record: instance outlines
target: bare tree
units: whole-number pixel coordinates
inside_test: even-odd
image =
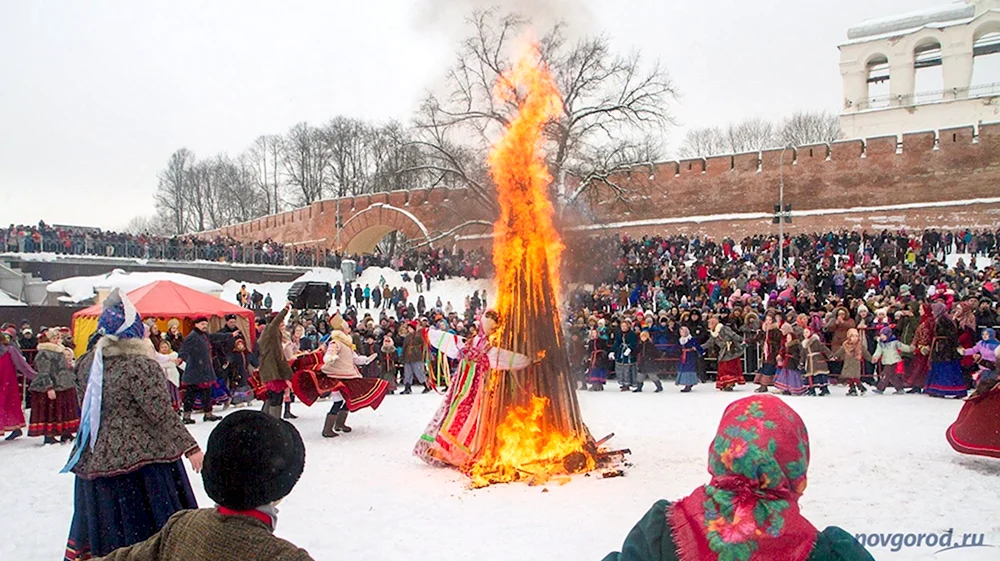
[[[778,142],[775,135],[775,128],[772,123],[758,118],[751,118],[728,126],[723,133],[730,153],[738,153],[760,151],[775,146]]]
[[[778,133],[781,145],[801,146],[811,144],[832,142],[841,138],[842,134],[838,117],[828,112],[797,112],[783,122]]]
[[[570,42],[561,23],[548,31],[539,42],[542,59],[549,66],[561,91],[564,113],[546,129],[547,161],[561,208],[574,204],[583,193],[600,186],[610,187],[618,200],[629,203],[628,192],[608,182],[618,172],[654,161],[660,149],[647,139],[657,137],[673,122],[667,108],[676,93],[666,72],[657,64],[645,65],[638,53],[623,55],[614,52],[607,37],[598,35]],[[511,52],[529,22],[523,17],[478,10],[467,20],[473,31],[460,45],[456,62],[447,75],[447,91],[441,96],[429,94],[415,120],[417,137],[414,143],[421,147],[428,161],[412,167],[408,171],[431,171],[436,177],[433,184],[448,178],[466,187],[487,207],[496,208],[492,188],[482,164],[489,146],[516,112],[518,100],[498,101],[492,96],[494,84],[510,67]]]
[[[294,126],[287,135],[282,153],[282,165],[294,202],[299,205],[306,206],[322,198],[326,181],[324,174],[327,169],[330,155],[323,132],[303,122]]]
[[[258,137],[247,151],[245,157],[252,166],[254,192],[259,194],[263,199],[266,206],[266,213],[278,213],[281,209],[280,191],[281,189],[280,174],[282,143],[281,137],[277,135],[263,135]]]
[[[141,235],[168,236],[175,233],[170,223],[163,220],[164,217],[160,214],[152,215],[138,215],[129,220],[124,229],[125,232],[135,235]]]
[[[195,159],[194,154],[184,147],[173,153],[168,161],[167,167],[159,175],[159,180],[154,199],[158,214],[162,216],[170,226],[173,234],[181,234],[186,230],[187,222],[187,204],[188,174]]]
[[[706,157],[719,154],[723,154],[731,152],[728,141],[721,130],[717,127],[708,127],[688,130],[679,151],[681,157],[687,158]]]

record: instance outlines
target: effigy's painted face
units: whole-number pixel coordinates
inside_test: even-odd
[[[484,316],[482,319],[483,330],[485,335],[489,335],[493,333],[497,326],[497,322],[492,318],[488,316]]]

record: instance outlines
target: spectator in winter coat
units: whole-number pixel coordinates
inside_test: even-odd
[[[641,331],[639,335],[639,345],[637,365],[638,370],[637,381],[635,388],[633,392],[638,393],[642,391],[644,381],[649,378],[654,384],[655,388],[654,393],[663,392],[663,387],[658,375],[658,367],[656,360],[662,355],[652,340],[649,331]]]
[[[278,513],[276,505],[293,490],[304,469],[305,451],[301,437],[293,425],[254,411],[239,411],[228,416],[209,436],[202,474],[206,493],[218,505],[209,509],[182,510],[171,517],[160,531],[145,541],[115,551],[102,559],[106,561],[312,561],[307,551],[273,535]]]
[[[194,422],[191,417],[195,402],[200,400],[205,422],[217,421],[222,418],[212,414],[211,388],[216,379],[216,375],[212,358],[211,343],[212,337],[207,333],[209,320],[205,317],[196,317],[192,330],[184,340],[178,355],[179,359],[187,365],[182,378],[182,384],[185,389],[183,421],[186,425]],[[221,337],[231,339],[232,335],[228,334]]]

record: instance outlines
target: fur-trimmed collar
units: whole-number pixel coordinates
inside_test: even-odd
[[[137,339],[123,339],[119,340],[105,339],[100,343],[103,347],[103,357],[126,356],[142,356],[150,358],[155,358],[155,353],[150,339],[141,338]]]
[[[63,345],[56,343],[45,342],[37,344],[37,351],[50,351],[59,353],[63,353],[65,351],[65,347]]]

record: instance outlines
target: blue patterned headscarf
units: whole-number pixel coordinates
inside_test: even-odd
[[[104,370],[103,349],[107,342],[144,337],[146,328],[132,302],[118,289],[114,289],[103,302],[103,310],[98,322],[97,332],[101,337],[95,348],[81,410],[81,420],[74,452],[61,473],[67,473],[77,464],[86,445],[93,451],[100,428]]]

